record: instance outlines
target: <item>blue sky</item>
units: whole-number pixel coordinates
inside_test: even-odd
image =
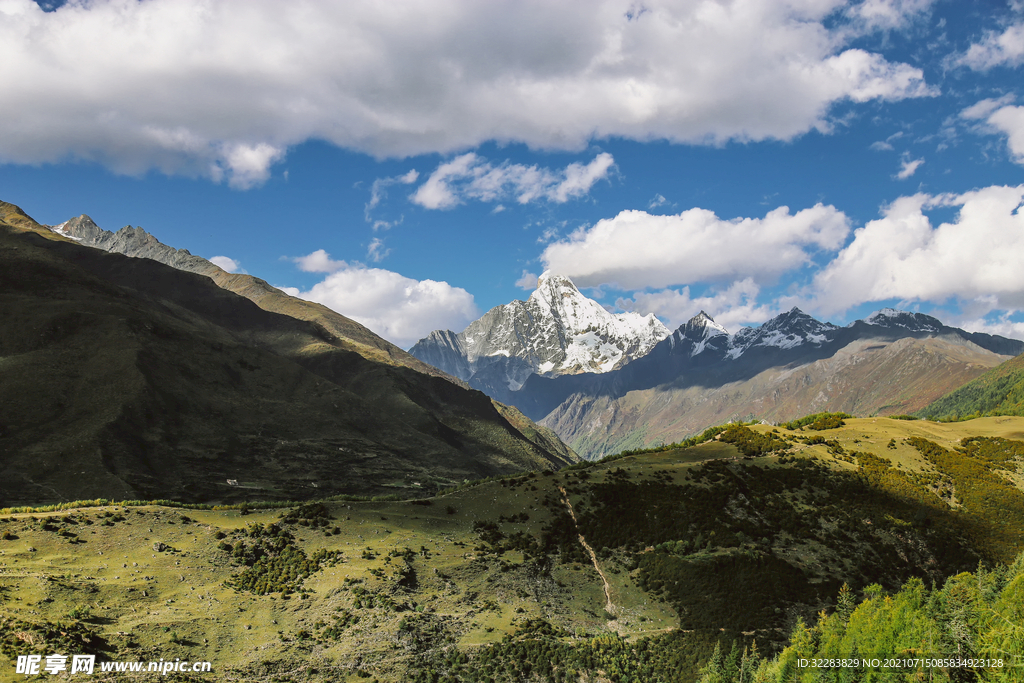
[[[932,313],[951,324],[1024,338],[1024,59],[1024,3],[1018,1],[864,0],[585,2],[441,0],[385,3],[248,0],[97,0],[65,3],[0,0],[0,197],[50,225],[85,212],[107,230],[138,224],[166,242],[326,304],[406,348],[434,328],[460,330],[489,307],[527,296],[537,275],[548,269],[568,275],[607,307],[657,314],[673,329],[703,308],[733,332],[795,306],[840,325],[886,305]]]

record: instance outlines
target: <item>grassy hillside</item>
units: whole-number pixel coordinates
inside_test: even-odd
[[[177,657],[214,662],[215,680],[280,681],[693,681],[718,644],[723,653],[756,646],[762,657],[783,653],[800,624],[815,624],[822,609],[833,610],[844,582],[856,601],[899,589],[910,579],[941,586],[950,576],[1012,559],[1024,549],[1024,418],[992,418],[947,424],[881,419],[848,419],[838,428],[822,430],[732,426],[707,443],[470,485],[437,498],[407,501],[345,502],[253,511],[109,505],[48,512],[0,512],[1,654],[8,657],[33,651],[95,652],[103,659],[139,660]]]
[[[986,415],[1024,415],[1024,356],[1017,356],[994,368],[930,404],[919,412],[920,416],[932,418],[959,418]]]

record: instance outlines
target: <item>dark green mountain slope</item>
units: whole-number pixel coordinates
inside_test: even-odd
[[[219,286],[252,301],[263,309],[318,324],[335,336],[335,346],[355,351],[367,359],[412,368],[422,373],[447,376],[375,334],[360,324],[320,304],[292,297],[273,287],[265,281],[247,274],[229,273],[207,260],[164,244],[141,228],[128,226],[115,233],[104,230],[95,224],[89,216],[83,214],[59,225],[60,234],[68,236],[86,246],[137,258],[146,258],[186,271],[209,277]],[[459,380],[450,379],[461,385],[467,386]]]
[[[368,360],[319,323],[270,312],[200,276],[156,263],[84,247],[42,228],[12,205],[4,205],[0,234],[0,498],[7,505],[102,497],[212,501],[248,498],[293,499],[334,494],[432,490],[465,479],[538,468],[559,467],[576,459],[561,443],[524,419],[514,426],[485,395],[410,368]]]
[[[930,404],[918,413],[922,417],[934,418],[979,416],[984,415],[1024,415],[1024,355],[1012,358]]]

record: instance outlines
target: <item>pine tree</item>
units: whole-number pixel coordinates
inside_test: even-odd
[[[848,584],[844,583],[839,592],[837,603],[837,608],[836,612],[844,624],[848,623],[851,615],[856,607],[856,600]]]
[[[727,683],[727,679],[723,677],[723,659],[720,642],[716,642],[715,648],[713,654],[704,667],[702,667],[699,673],[700,677],[697,683]]]

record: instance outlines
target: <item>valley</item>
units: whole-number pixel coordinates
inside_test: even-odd
[[[0,510],[0,568],[3,586],[1,610],[4,656],[62,648],[114,660],[143,660],[173,657],[212,661],[216,680],[286,681],[519,680],[529,659],[511,654],[541,644],[559,655],[541,680],[569,680],[570,668],[585,680],[630,681],[628,665],[648,672],[640,680],[692,681],[715,647],[756,646],[765,657],[781,652],[799,619],[811,624],[820,609],[832,609],[844,582],[858,595],[874,583],[891,592],[915,577],[935,585],[960,572],[1012,561],[1024,548],[1024,429],[1024,418],[1001,417],[948,424],[864,417],[824,431],[732,425],[706,443],[473,483],[436,497],[408,500],[333,500],[288,507],[94,504],[53,510]],[[981,437],[982,450],[964,450],[964,438]]]
[[[794,310],[732,335],[703,312],[669,335],[652,316],[610,314],[561,277],[544,275],[530,300],[494,309],[461,334],[438,330],[407,354],[348,318],[163,244],[137,227],[107,233],[84,215],[53,227],[41,226],[11,204],[0,205],[0,475],[0,651],[6,658],[57,652],[95,655],[99,661],[209,661],[216,681],[492,681],[750,683],[792,683],[796,659],[870,642],[1005,658],[1013,669],[987,668],[981,681],[1014,681],[1024,647],[1011,623],[1024,575],[1024,417],[980,415],[1016,405],[1017,340],[949,328],[932,317],[887,309],[841,328]],[[920,626],[888,636],[868,614],[909,599]],[[957,581],[989,586],[965,599],[981,617],[949,630]],[[975,415],[975,420],[936,422],[907,415],[944,402],[953,407],[934,417]],[[968,680],[946,667],[930,668],[937,681]],[[174,672],[167,680],[210,680],[210,674]]]

